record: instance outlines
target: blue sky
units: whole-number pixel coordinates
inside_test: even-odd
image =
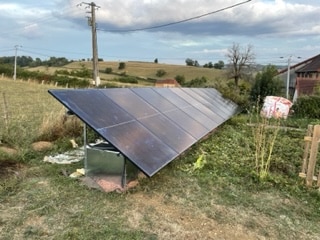
[[[288,58],[292,55],[292,63],[320,54],[320,0],[312,0],[192,0],[97,0],[93,2],[100,7],[96,12],[98,44],[98,56],[107,61],[153,61],[156,57],[160,63],[177,64],[184,65],[187,57],[196,60],[202,65],[209,62],[215,63],[220,60],[227,62],[225,55],[228,49],[236,42],[245,48],[248,44],[253,46],[257,63],[285,65]],[[53,0],[49,1],[29,0],[1,0],[0,5],[1,14],[0,19],[0,56],[14,56],[14,45],[19,45],[18,55],[23,55],[44,60],[52,56],[63,57],[74,60],[92,58],[91,29],[87,23],[88,12],[87,5],[77,0]],[[205,16],[181,23],[154,29],[139,31],[125,31],[157,26],[181,21],[203,15]]]

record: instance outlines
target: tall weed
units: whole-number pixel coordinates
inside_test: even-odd
[[[255,154],[255,170],[260,180],[264,180],[269,174],[270,164],[273,159],[272,157],[274,148],[278,135],[280,128],[280,119],[275,119],[263,117],[260,114],[260,108],[256,107],[250,117],[250,122],[252,126],[252,132],[254,144]]]

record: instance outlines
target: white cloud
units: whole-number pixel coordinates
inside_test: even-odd
[[[319,20],[320,0],[254,0],[228,10],[183,23],[146,31],[109,33],[101,30],[116,29],[135,29],[160,25],[180,21],[208,13],[242,2],[243,0],[126,0],[119,1],[111,0],[96,0],[95,3],[100,7],[96,13],[96,18],[98,26],[99,54],[104,57],[125,58],[153,58],[161,56],[162,59],[174,59],[188,57],[198,59],[206,57],[209,61],[213,57],[222,56],[224,51],[235,42],[243,45],[252,44],[258,56],[264,59],[285,54],[295,52],[300,55],[311,56],[319,53],[320,46],[320,24]],[[82,1],[72,0],[41,1],[33,0],[9,0],[0,2],[0,27],[1,31],[0,38],[1,43],[11,46],[13,41],[17,44],[28,45],[36,47],[42,45],[46,47],[68,52],[79,52],[80,57],[84,51],[87,58],[91,53],[91,32],[86,19],[89,9],[85,9],[88,5],[76,6]]]

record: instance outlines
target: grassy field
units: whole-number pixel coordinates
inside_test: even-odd
[[[225,78],[225,72],[221,70],[205,68],[185,66],[181,65],[157,64],[149,62],[138,62],[130,61],[125,63],[126,68],[122,70],[118,70],[119,62],[99,62],[100,77],[103,83],[105,81],[109,81],[115,78],[119,78],[119,74],[125,73],[126,75],[138,77],[143,78],[160,79],[175,78],[177,75],[184,76],[186,81],[189,81],[196,78],[207,77],[209,84],[221,78]],[[88,69],[92,69],[92,62],[73,62],[63,67],[63,69],[75,70],[84,67]],[[52,74],[57,70],[62,68],[48,67],[38,67],[34,68],[29,69],[31,70],[45,72]],[[157,77],[156,74],[159,69],[163,69],[166,73],[163,77]],[[112,68],[114,74],[109,74],[103,73],[106,68]],[[139,83],[143,85],[150,85],[150,82],[141,80]]]
[[[0,79],[0,138],[4,137],[9,145],[21,147],[29,145],[36,138],[39,133],[40,128],[44,121],[50,121],[51,117],[64,110],[61,104],[60,104],[47,93],[48,89],[57,88],[54,86],[44,85],[40,85],[31,81],[30,82],[14,81],[11,79]]]
[[[86,187],[81,181],[64,176],[63,171],[72,172],[84,166],[82,162],[70,165],[56,165],[42,162],[44,155],[54,153],[53,151],[41,153],[34,152],[25,145],[17,145],[24,149],[23,162],[20,156],[11,156],[0,152],[0,239],[150,239],[225,239],[229,240],[266,239],[320,239],[319,221],[320,217],[320,192],[316,187],[307,189],[303,179],[298,177],[302,162],[303,146],[307,125],[314,120],[306,119],[294,119],[281,122],[282,127],[291,126],[300,128],[293,130],[281,129],[275,143],[269,177],[262,181],[255,174],[254,144],[252,126],[248,126],[249,116],[239,115],[231,119],[216,130],[213,135],[192,147],[187,153],[175,160],[151,178],[142,179],[137,187],[123,193],[106,193]],[[45,91],[52,86],[35,85],[7,80],[0,80],[0,91],[10,95],[9,107],[15,100],[17,105],[38,109],[41,101],[45,106],[41,107],[45,114],[59,114],[62,106]],[[206,162],[202,169],[192,170],[192,166],[204,151]],[[23,126],[33,133],[38,125],[33,125]],[[60,144],[64,144],[60,141],[55,142],[55,152],[59,152]],[[31,124],[36,118],[29,117],[21,119]],[[22,134],[21,138],[28,137]]]

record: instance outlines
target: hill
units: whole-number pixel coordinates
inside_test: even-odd
[[[144,79],[154,80],[159,79],[175,78],[177,75],[184,76],[186,81],[189,81],[193,79],[198,78],[205,77],[208,81],[209,84],[217,79],[226,78],[224,70],[206,68],[189,66],[178,65],[164,64],[148,62],[143,62],[131,61],[125,62],[125,68],[121,70],[118,69],[120,62],[112,61],[100,61],[98,65],[102,82],[111,80],[116,79],[124,75],[130,76],[137,77],[143,80]],[[48,67],[40,66],[42,67],[29,68],[29,70],[34,71],[39,71],[48,73],[53,74],[56,70],[60,70],[62,69],[71,71],[81,69],[83,68],[92,69],[92,62],[85,61],[87,62],[73,62],[59,68],[55,67]],[[163,70],[167,73],[161,77],[156,76],[158,70]],[[112,73],[109,74],[105,73],[106,68],[112,68]],[[147,82],[145,84],[149,85]]]

